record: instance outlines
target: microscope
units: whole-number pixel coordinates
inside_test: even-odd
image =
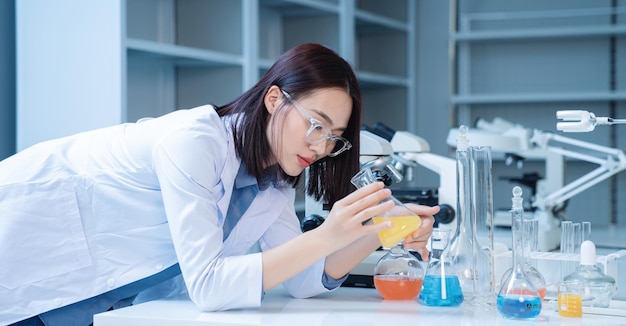
[[[393,150],[390,159],[395,170],[399,172],[407,182],[413,181],[413,172],[416,167],[421,166],[436,173],[439,177],[439,187],[435,189],[414,188],[402,189],[392,188],[393,195],[402,202],[411,202],[431,206],[440,205],[440,212],[435,215],[435,227],[451,229],[452,234],[456,230],[455,213],[457,203],[456,182],[456,160],[451,158],[430,153],[430,147],[427,140],[406,131],[397,131],[379,122],[370,127],[365,126],[365,129],[389,141]],[[375,163],[367,162],[362,167],[367,167]]]
[[[394,168],[392,158],[393,150],[390,143],[386,140],[366,130],[360,130],[360,162],[362,167],[366,165],[372,168],[372,171],[377,178],[382,181],[388,186],[394,183],[399,183],[402,179],[401,172]],[[305,216],[301,223],[302,231],[306,232],[320,225],[330,209],[325,203],[322,203],[307,195],[305,201]]]
[[[441,210],[434,218],[439,227],[450,228],[453,233],[456,228],[455,218],[456,196],[456,160],[428,153],[430,147],[424,139],[404,131],[396,131],[378,122],[373,128],[363,127],[360,133],[360,161],[362,168],[369,168],[376,178],[392,189],[393,195],[401,201],[431,206],[439,205]],[[374,268],[379,259],[386,254],[386,250],[381,248],[371,254],[350,272],[348,279],[344,282],[344,286],[367,287],[373,287],[373,276]],[[421,165],[439,174],[441,183],[438,189],[395,189],[391,187],[405,180],[411,180],[413,168]],[[329,208],[307,196],[305,204],[305,217],[302,221],[302,230],[307,231],[320,225],[327,214]]]

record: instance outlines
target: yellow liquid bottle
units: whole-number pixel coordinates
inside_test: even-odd
[[[411,215],[407,216],[396,216],[374,217],[373,218],[374,223],[380,223],[390,221],[392,226],[390,228],[380,231],[378,235],[382,245],[386,248],[390,248],[394,246],[407,236],[419,228],[421,224],[421,218],[416,215]]]

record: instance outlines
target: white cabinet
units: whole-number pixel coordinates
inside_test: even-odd
[[[149,116],[158,116],[176,109],[206,104],[225,104],[253,85],[281,53],[300,42],[319,42],[335,50],[353,65],[363,86],[364,123],[383,121],[397,129],[413,129],[415,104],[415,69],[413,64],[415,47],[415,3],[410,0],[378,1],[374,0],[57,0],[16,1],[17,43],[17,146],[19,150],[40,141]]]

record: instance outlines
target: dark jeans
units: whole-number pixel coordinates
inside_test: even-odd
[[[68,316],[71,316],[72,325],[91,325],[94,314],[113,309],[113,307],[120,308],[131,304],[136,294],[155,285],[170,279],[180,273],[179,265],[176,264],[154,275],[134,282],[94,297],[83,300],[64,307],[58,308],[41,314],[41,318],[35,316],[8,326],[45,326],[44,321],[51,325],[65,325],[68,321]]]
[[[38,316],[34,316],[25,320],[20,321],[16,323],[8,325],[9,326],[44,326],[44,324]]]

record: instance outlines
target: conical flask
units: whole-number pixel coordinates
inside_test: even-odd
[[[391,222],[391,227],[387,229],[383,230],[378,233],[379,238],[383,247],[388,248],[392,248],[409,235],[419,228],[421,224],[421,218],[393,196],[391,196],[383,201],[393,201],[395,205],[392,209],[379,216],[372,217],[373,223]],[[358,188],[368,185],[377,181],[370,168],[362,168],[350,181]]]
[[[449,249],[448,247],[449,241],[450,230],[434,228],[430,239],[431,243],[431,257],[428,264],[424,278],[422,289],[419,295],[419,303],[429,306],[458,306],[463,302],[464,298],[456,271],[450,262]]]
[[[523,215],[523,210],[515,204],[521,202],[521,188],[517,186],[513,190],[513,207],[511,211],[512,217],[512,244],[513,266],[509,276],[503,283],[497,297],[497,309],[502,316],[506,318],[521,319],[531,319],[537,317],[541,311],[542,303],[539,293],[533,285],[526,274],[524,266],[526,262],[523,237],[523,217],[518,215]]]

